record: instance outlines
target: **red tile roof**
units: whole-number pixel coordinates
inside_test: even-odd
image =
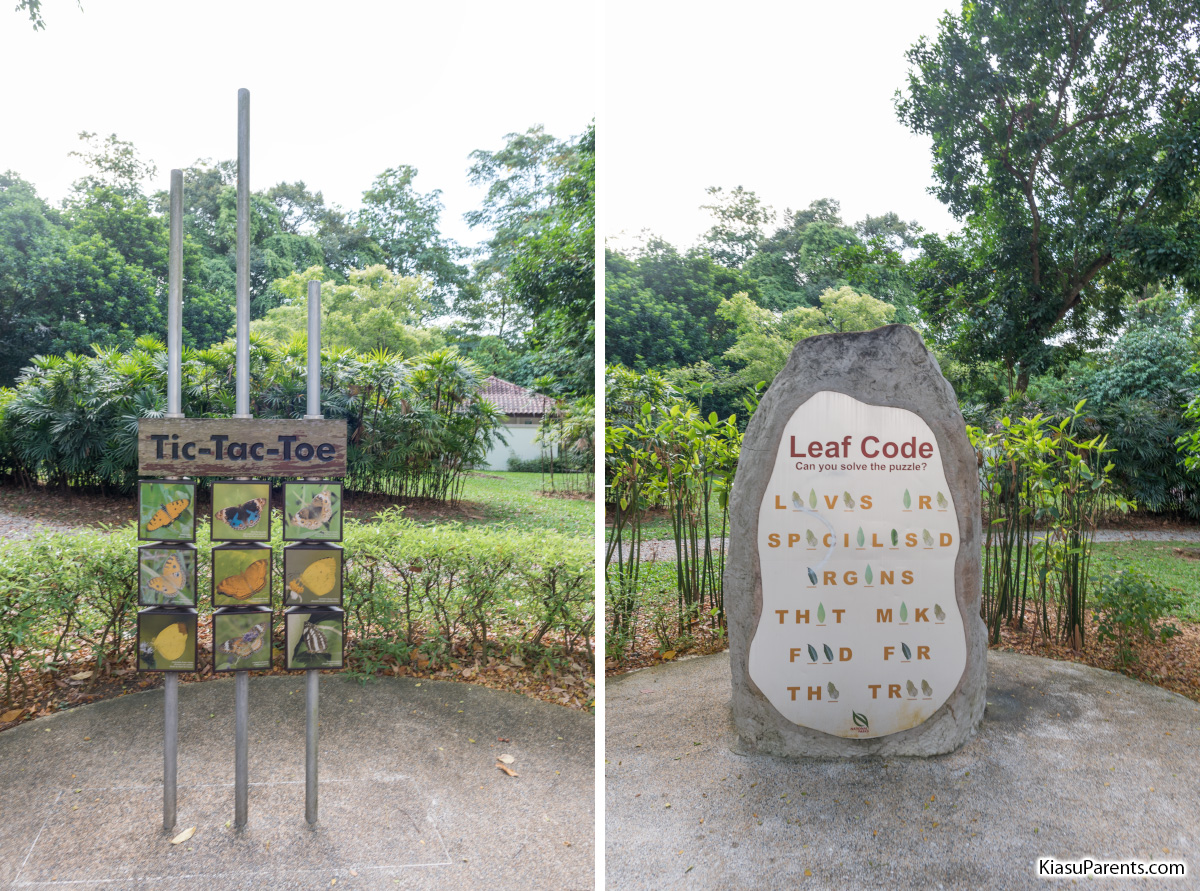
[[[542,416],[553,408],[553,400],[514,383],[489,375],[479,393],[481,397],[496,405],[500,412],[506,415],[525,415]]]

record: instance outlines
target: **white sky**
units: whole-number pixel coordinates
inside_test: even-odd
[[[362,193],[383,169],[408,163],[418,168],[418,191],[443,190],[442,232],[470,245],[487,236],[466,226],[461,214],[477,206],[483,193],[467,184],[470,151],[501,148],[505,134],[540,124],[559,139],[581,134],[597,111],[596,9],[593,3],[557,0],[398,2],[282,0],[210,0],[186,4],[164,0],[84,0],[82,13],[73,0],[43,0],[47,29],[35,32],[10,0],[0,8],[0,170],[11,169],[36,186],[40,195],[57,205],[84,167],[67,152],[80,147],[77,132],[86,130],[131,141],[159,170],[151,190],[168,188],[170,168],[188,166],[198,158],[235,159],[237,90],[243,86],[251,92],[251,189],[265,189],[278,182],[300,180],[346,210],[358,207]]]
[[[890,211],[943,234],[960,228],[944,206],[924,191],[932,182],[928,138],[915,136],[896,120],[892,94],[906,82],[905,50],[921,35],[936,36],[937,22],[947,7],[960,9],[956,0],[859,0],[853,3],[829,3],[816,0],[668,3],[639,0],[606,0],[605,144],[600,189],[606,215],[602,230],[612,245],[628,245],[646,228],[682,248],[693,245],[712,223],[700,208],[708,185],[752,189],[781,216],[785,208],[800,209],[822,196],[839,199],[846,223]]]

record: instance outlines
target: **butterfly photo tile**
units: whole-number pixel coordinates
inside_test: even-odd
[[[217,481],[212,484],[213,505],[211,537],[213,541],[270,541],[270,483],[266,481],[237,480],[233,481]]]
[[[312,540],[337,542],[342,540],[342,521],[343,487],[342,482],[325,480],[315,481],[285,481],[283,500],[283,540],[288,541]]]
[[[155,672],[174,671],[193,672],[197,670],[197,639],[198,613],[194,610],[179,610],[157,607],[139,611],[137,621],[137,670]]]
[[[197,551],[194,545],[169,545],[148,545],[139,548],[139,575],[138,602],[139,606],[167,605],[172,606],[195,607],[197,602]]]
[[[342,600],[343,550],[338,545],[314,544],[292,544],[284,549],[284,587],[282,593],[284,606],[305,605],[319,605],[341,606]]]
[[[286,610],[284,614],[285,630],[285,669],[294,671],[313,669],[339,669],[344,667],[344,611],[336,608],[319,608],[297,607]]]
[[[235,606],[272,605],[272,578],[273,556],[271,546],[262,542],[244,545],[232,544],[217,545],[212,548],[212,605],[217,608]]]
[[[271,635],[273,614],[269,606],[250,609],[221,609],[212,614],[214,671],[270,670],[272,661]]]
[[[195,538],[195,482],[190,480],[142,480],[138,482],[139,500],[138,525],[138,540],[145,541],[193,542]]]

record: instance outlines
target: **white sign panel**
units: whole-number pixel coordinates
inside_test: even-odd
[[[868,404],[841,393],[819,391],[797,409],[786,424],[771,477],[759,510],[758,543],[762,583],[762,612],[749,650],[748,673],[756,686],[788,721],[844,738],[874,738],[913,728],[932,716],[953,692],[967,664],[964,624],[956,603],[954,571],[959,547],[959,524],[934,433],[918,415],[903,409]]]

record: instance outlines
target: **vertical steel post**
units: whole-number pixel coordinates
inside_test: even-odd
[[[250,96],[247,89],[238,89],[238,135],[236,267],[236,395],[235,418],[250,418],[249,377],[249,221],[250,204],[249,183]],[[240,671],[235,677],[235,829],[245,828],[248,818],[248,672]]]
[[[172,169],[170,173],[168,286],[167,341],[168,362],[167,393],[168,417],[182,417],[181,387],[182,315],[182,221],[183,177],[181,169]],[[164,679],[164,775],[163,828],[169,831],[175,827],[177,816],[178,714],[178,672],[166,672]]]
[[[250,418],[249,381],[249,320],[250,313],[249,290],[249,225],[250,203],[249,183],[250,95],[247,89],[238,89],[238,144],[236,216],[237,220],[236,239],[236,418]]]
[[[319,680],[319,670],[309,669],[306,673],[306,787],[305,808],[306,820],[311,827],[316,825],[318,817]],[[320,366],[320,281],[309,281],[308,286],[307,403],[306,421],[322,419],[320,400],[321,381]]]

